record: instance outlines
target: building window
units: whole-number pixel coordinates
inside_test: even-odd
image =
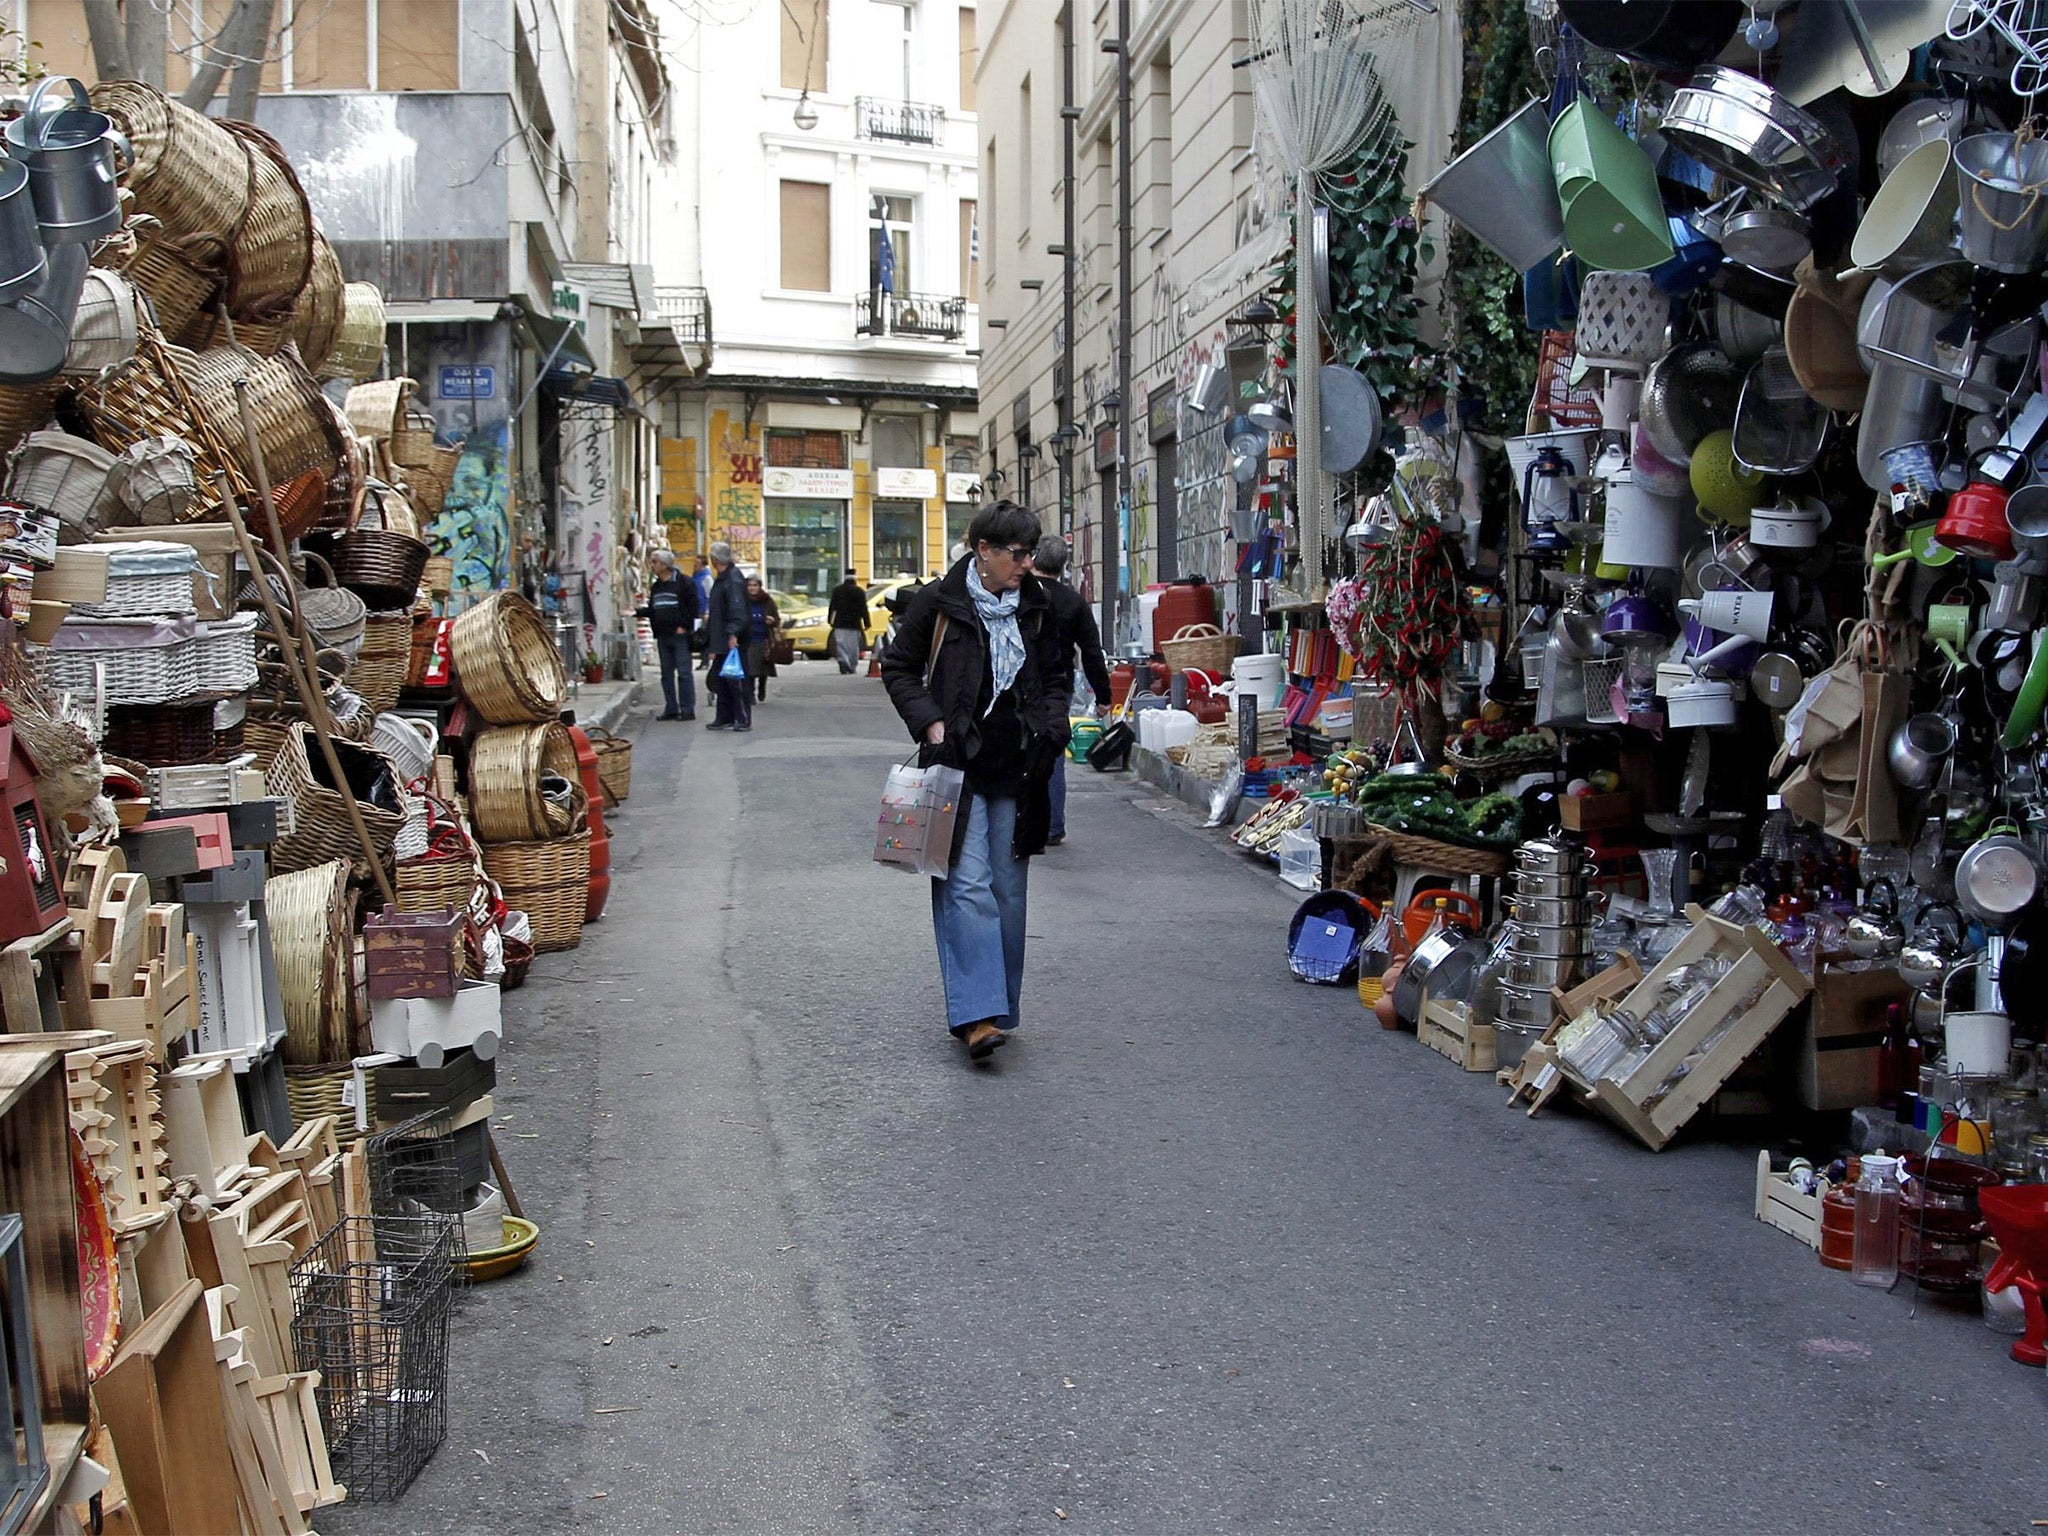
[[[1032,152],[1033,119],[1032,106],[1032,84],[1028,74],[1021,83],[1019,90],[1018,172],[1016,183],[1016,202],[1019,242],[1028,239],[1032,210],[1033,159]]]
[[[836,431],[781,429],[767,431],[764,447],[764,462],[771,467],[841,469],[849,467],[844,434]]]
[[[846,502],[837,500],[804,500],[771,496],[764,498],[764,582],[773,592],[822,600],[846,567]],[[765,433],[764,462],[773,467],[839,469],[849,467],[845,435],[836,431],[772,430]]]
[[[1171,230],[1173,218],[1172,120],[1171,115],[1172,74],[1169,62],[1162,61],[1153,63],[1150,70],[1150,130],[1148,150],[1148,195],[1150,228],[1155,232]]]
[[[826,0],[780,0],[781,22],[780,85],[787,90],[825,90],[829,36]]]
[[[916,501],[884,500],[873,502],[871,568],[878,580],[887,575],[909,572],[923,573],[923,558],[925,509],[923,503]]]
[[[871,292],[908,293],[914,288],[911,266],[915,200],[906,196],[875,194],[871,199],[870,269],[869,286]],[[890,258],[885,262],[883,252],[886,244]],[[889,281],[884,284],[885,268]]]
[[[976,73],[978,66],[978,17],[975,9],[963,8],[958,11],[959,25],[959,107],[964,112],[975,112],[977,98]]]
[[[386,91],[459,90],[460,0],[368,0],[375,10],[377,74],[371,88]],[[330,0],[311,0],[297,8],[301,14],[316,16]]]
[[[980,181],[982,200],[989,204],[989,219],[980,232],[987,252],[986,266],[982,276],[990,283],[994,283],[997,261],[995,241],[999,206],[997,199],[998,175],[997,147],[992,137],[985,146]]]
[[[960,293],[971,303],[978,303],[980,298],[978,205],[974,199],[963,199],[959,204],[960,246]]]
[[[887,34],[894,34],[894,48],[884,41],[879,46],[894,53],[897,67],[890,72],[895,78],[892,83],[901,88],[899,99],[907,102],[914,99],[916,22],[915,5],[907,0],[873,0],[881,13],[876,18],[877,29]]]
[[[293,7],[288,29],[290,78],[293,90],[317,90],[369,89],[371,75],[367,0],[331,0],[325,6],[303,0]]]
[[[787,290],[830,292],[830,187],[826,184],[785,180],[780,182],[780,286]]]

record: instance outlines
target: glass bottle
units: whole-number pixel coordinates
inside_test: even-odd
[[[1899,1269],[1899,1235],[1902,1194],[1897,1175],[1899,1159],[1879,1153],[1864,1155],[1857,1190],[1852,1276],[1857,1284],[1888,1290],[1897,1280]]]

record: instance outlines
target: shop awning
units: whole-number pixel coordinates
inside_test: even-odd
[[[579,373],[570,370],[552,369],[546,376],[544,381],[549,390],[564,400],[608,407],[618,411],[631,411],[635,406],[631,389],[622,378]]]

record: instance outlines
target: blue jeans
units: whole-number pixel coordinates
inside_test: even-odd
[[[655,643],[659,659],[665,707],[668,713],[695,713],[695,688],[691,662],[690,635],[685,632],[656,637]]]
[[[1066,755],[1063,750],[1056,760],[1053,775],[1049,785],[1050,809],[1048,837],[1054,840],[1064,839],[1066,829]]]
[[[1017,808],[1015,799],[990,799],[970,793],[966,837],[949,877],[932,881],[933,920],[950,1028],[987,1020],[1012,1029],[1020,1022],[1019,1005],[1025,952],[1028,862],[1012,855]]]

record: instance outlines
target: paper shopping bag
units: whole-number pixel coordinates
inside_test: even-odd
[[[1857,846],[1892,845],[1903,841],[1898,788],[1888,763],[1888,747],[1892,734],[1908,718],[1910,682],[1903,674],[1887,671],[1864,674],[1859,763],[1854,796],[1844,828],[1836,835]]]
[[[949,875],[956,824],[964,790],[964,773],[956,768],[939,766],[924,768],[900,765],[891,768],[884,787],[873,857],[876,862],[940,878]]]

